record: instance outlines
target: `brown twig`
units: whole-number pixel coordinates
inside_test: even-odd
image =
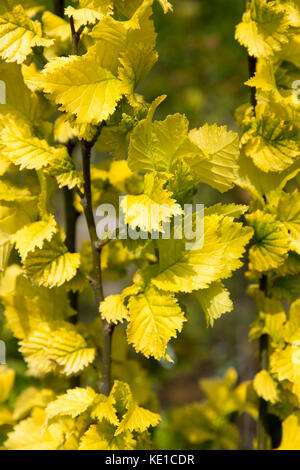
[[[73,191],[71,191],[66,187],[63,188],[64,204],[65,210],[66,232],[66,245],[69,251],[72,253],[76,251],[76,226],[79,213],[76,209],[74,205],[75,196]],[[74,310],[78,311],[78,293],[71,291],[69,294],[71,306]],[[67,144],[67,149],[70,156],[72,159],[73,148],[74,150],[75,145],[72,141]]]
[[[76,31],[73,17],[71,15],[70,20],[70,21],[72,40],[72,55],[78,55],[79,53],[79,49],[78,51],[80,37],[83,31],[85,26],[83,25]]]
[[[102,281],[101,258],[103,243],[99,242],[97,235],[95,220],[92,207],[91,178],[90,166],[92,143],[85,141],[81,141],[82,157],[82,161],[84,181],[84,197],[81,202],[83,207],[86,221],[91,241],[93,261],[93,275],[91,284],[92,284],[94,290],[97,306],[99,307],[104,298]],[[108,395],[110,391],[111,363],[111,349],[112,335],[114,328],[113,324],[104,320],[102,321],[103,331],[102,367],[102,377],[99,385],[99,389],[101,393]]]

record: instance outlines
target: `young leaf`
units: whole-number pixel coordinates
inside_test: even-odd
[[[117,436],[127,431],[132,431],[143,432],[151,426],[156,426],[161,421],[161,417],[159,415],[137,405],[133,399],[130,399],[127,407],[127,411],[124,416],[116,431],[115,436]]]
[[[224,314],[231,311],[233,309],[233,305],[228,291],[221,282],[214,282],[206,289],[202,289],[193,293],[193,295],[200,304],[204,312],[208,326],[213,326],[214,320],[218,319]]]
[[[33,22],[27,15],[20,4],[15,6],[11,12],[5,13],[0,17],[0,56],[8,62],[16,62],[20,64],[24,62],[28,55],[32,53],[32,49],[36,46],[48,46],[52,45],[53,41],[42,37],[42,32],[41,25],[38,21]]]
[[[44,375],[48,373],[56,371],[68,376],[80,371],[93,361],[95,357],[95,348],[89,348],[83,336],[78,333],[75,327],[66,322],[55,322],[51,323],[40,323],[36,330],[29,334],[27,338],[22,340],[20,349],[28,364],[33,375]]]
[[[135,348],[138,352],[142,352],[147,357],[152,356],[158,360],[162,358],[168,359],[168,355],[166,351],[167,344],[172,337],[176,337],[177,331],[181,332],[184,320],[184,315],[173,294],[163,294],[155,288],[151,287],[141,294],[130,297],[128,307],[130,314],[130,322],[127,331],[128,340]]]
[[[249,256],[251,269],[258,271],[265,271],[276,268],[282,264],[287,256],[290,248],[290,242],[288,234],[282,223],[276,221],[275,216],[263,212],[258,210],[252,214],[246,215],[246,219],[250,226],[254,227],[254,244],[250,249]]]
[[[184,157],[193,156],[199,161],[205,157],[201,149],[188,138],[188,121],[184,115],[176,114],[169,116],[163,121],[151,121],[156,108],[164,98],[163,96],[156,99],[152,104],[149,110],[147,117],[138,124],[131,134],[128,158],[128,162],[129,166],[133,171],[145,173],[155,171],[163,171],[170,172],[173,162]]]
[[[124,304],[124,300],[122,295],[111,295],[106,297],[104,301],[100,303],[100,309],[101,317],[105,319],[106,321],[115,323],[122,322],[125,320],[129,320],[129,314],[128,310]]]
[[[102,67],[99,56],[93,51],[81,56],[60,57],[49,62],[40,74],[27,82],[41,89],[46,93],[59,105],[61,110],[76,115],[77,123],[84,124],[88,123],[96,125],[105,120],[114,112],[117,104],[123,95],[122,83],[119,78],[106,68]]]
[[[101,20],[107,16],[112,15],[113,11],[113,6],[111,0],[79,0],[79,7],[80,8],[76,9],[69,5],[65,10],[65,15],[69,17],[73,17],[77,24],[81,25],[94,24],[98,21]]]
[[[257,118],[252,120],[250,129],[244,133],[240,143],[244,146],[245,155],[251,158],[256,166],[261,170],[265,172],[278,172],[286,169],[293,164],[296,159],[300,156],[300,147],[298,142],[299,138],[298,136],[299,132],[296,126],[291,122],[279,119],[275,115],[266,111],[264,107],[256,107]]]
[[[112,394],[108,397],[102,394],[98,394],[95,400],[91,415],[92,418],[96,418],[100,423],[103,419],[116,426],[120,423],[117,415],[115,407],[114,409],[115,400]]]
[[[182,213],[181,207],[177,204],[175,200],[171,198],[172,194],[163,187],[165,182],[153,173],[144,175],[144,194],[136,196],[128,195],[122,200],[121,206],[124,212],[125,222],[134,229],[138,227],[143,231],[153,231],[164,232],[163,223],[168,222],[169,224],[171,218]]]
[[[13,431],[9,433],[8,438],[5,443],[5,449],[10,450],[58,450],[64,441],[64,435],[62,432],[61,426],[54,424],[45,429],[44,430],[45,418],[46,418],[44,410],[37,408],[34,412],[32,417],[23,420],[15,426]]]
[[[58,416],[69,415],[73,418],[77,417],[84,412],[93,405],[96,397],[96,394],[93,389],[89,387],[85,388],[76,387],[76,388],[67,390],[65,394],[61,395],[49,404],[46,409],[46,414],[48,419],[50,419]]]
[[[237,27],[235,38],[244,46],[248,49],[249,55],[256,57],[267,57],[272,56],[279,51],[287,41],[287,31],[289,24],[284,9],[274,2],[267,2],[267,0],[252,0],[250,8],[244,13],[242,21]]]
[[[278,216],[279,220],[283,223],[289,234],[291,239],[291,248],[300,254],[300,197],[299,193],[296,189],[293,193],[289,194],[283,194],[279,201],[278,208]]]
[[[115,437],[115,427],[111,424],[103,420],[100,424],[92,424],[86,432],[82,437],[80,443],[79,450],[134,450],[136,442],[130,432],[123,433]]]
[[[262,370],[256,374],[253,384],[255,390],[260,397],[267,401],[274,403],[278,400],[279,397],[276,382],[272,378],[268,371]]]
[[[27,169],[44,170],[48,173],[56,177],[60,186],[67,186],[71,189],[76,185],[80,186],[81,182],[80,174],[75,169],[74,163],[71,159],[65,147],[61,146],[50,146],[46,140],[38,138],[34,135],[28,122],[11,116],[9,120],[6,118],[5,126],[0,132],[0,141],[1,151],[10,161],[16,165],[20,165],[20,169]]]
[[[226,126],[219,126],[215,125],[209,126],[207,124],[198,129],[194,129],[189,132],[189,138],[199,149],[204,154],[205,158],[199,159],[198,157],[187,159],[195,178],[197,182],[205,183],[210,185],[222,193],[230,189],[234,186],[237,175],[239,151],[239,145],[238,134],[227,130]]]
[[[34,408],[38,407],[44,409],[49,403],[55,399],[55,392],[50,389],[39,389],[33,386],[30,386],[23,391],[18,397],[15,403],[14,410],[14,419],[19,421],[28,415]]]
[[[45,240],[50,241],[52,237],[57,230],[57,225],[53,215],[50,215],[48,219],[42,220],[26,226],[24,227],[15,234],[13,238],[16,244],[16,247],[20,255],[23,262],[27,258],[28,253],[34,251],[35,248],[42,248]]]
[[[42,248],[37,248],[28,255],[24,263],[24,267],[25,271],[38,285],[48,287],[60,286],[74,277],[79,266],[80,262],[80,255],[77,253],[69,253],[65,245],[60,240],[58,236],[52,238],[50,242],[46,240]]]
[[[295,451],[296,450],[300,450],[300,415],[299,411],[291,413],[283,422],[282,425],[282,439],[280,445],[277,449],[282,451],[291,450]]]

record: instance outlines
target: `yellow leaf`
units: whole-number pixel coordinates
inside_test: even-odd
[[[1,406],[0,404],[0,426],[9,425],[13,424],[14,421],[12,412],[8,406]]]
[[[36,376],[43,375],[55,371],[69,376],[80,371],[93,361],[95,357],[95,348],[89,348],[83,336],[77,331],[75,327],[66,322],[55,322],[51,323],[40,323],[36,329],[20,342],[21,346],[20,350],[28,364],[30,368],[30,373]]]
[[[171,217],[182,214],[182,209],[171,196],[173,195],[164,188],[164,181],[160,180],[158,176],[153,173],[144,175],[144,194],[136,196],[132,195],[128,195],[122,200],[121,204],[124,214],[126,223],[134,229],[138,227],[143,231],[155,231],[164,232],[163,223],[166,222],[170,222]]]
[[[128,165],[127,161],[123,160],[117,161],[119,160],[114,160],[111,164],[108,175],[108,180],[109,178],[110,183],[120,190],[120,191],[125,192],[125,182],[133,176],[133,174]]]
[[[278,348],[271,354],[270,359],[271,371],[277,375],[279,381],[288,380],[291,382],[293,382],[295,378],[295,372],[294,365],[292,360],[293,350],[291,346],[287,346],[284,350]]]
[[[300,254],[300,197],[299,193],[296,189],[293,193],[283,193],[283,194],[279,201],[278,208],[278,216],[279,220],[283,223],[288,232],[291,239],[291,248]]]
[[[38,12],[43,10],[44,7],[36,5],[36,0],[23,0],[22,3],[23,7],[26,11],[26,12],[30,18],[31,17],[35,16]],[[4,13],[11,11],[15,6],[20,4],[20,0],[5,0],[0,6],[0,12],[1,16]]]
[[[51,241],[45,241],[42,248],[37,248],[32,252],[29,253],[24,263],[24,267],[26,274],[32,278],[38,285],[52,288],[56,286],[60,286],[74,277],[79,266],[80,262],[80,255],[77,253],[69,253],[65,245],[60,240],[58,237],[52,237]]]
[[[281,451],[290,450],[300,450],[300,416],[299,412],[294,412],[283,421],[282,426],[282,438],[280,446],[276,449]]]
[[[254,243],[249,252],[250,268],[259,271],[265,271],[280,266],[287,256],[290,246],[290,242],[288,234],[282,223],[277,221],[273,215],[258,210],[252,214],[246,215],[246,219],[250,226],[254,227]]]
[[[38,22],[34,22],[29,18],[20,4],[15,6],[12,11],[4,14],[0,18],[0,56],[8,62],[16,62],[20,64],[24,62],[35,46],[50,46],[54,42],[51,40],[42,38],[41,24]]]
[[[241,266],[240,258],[245,251],[245,247],[252,235],[252,230],[243,226],[239,223],[233,222],[231,218],[214,215],[204,216],[204,234],[194,244],[194,249],[186,249],[184,240],[158,240],[160,260],[160,272],[156,275],[152,275],[151,283],[160,289],[175,292],[191,292],[195,290],[207,288],[212,282],[220,279],[229,277],[232,271]]]
[[[130,297],[128,306],[130,314],[130,322],[127,331],[128,340],[135,348],[138,352],[142,352],[147,357],[152,356],[158,360],[162,358],[168,358],[166,350],[167,344],[172,337],[176,337],[177,331],[181,332],[185,318],[183,313],[177,302],[176,298],[171,294],[163,294],[155,288],[151,287],[142,294]]]
[[[9,262],[11,251],[13,247],[13,245],[11,237],[6,234],[2,234],[0,230],[0,272],[1,272],[5,271]]]
[[[64,436],[61,424],[58,426],[54,424],[45,429],[44,427],[46,416],[44,410],[36,409],[32,416],[22,421],[15,426],[13,431],[8,434],[8,438],[5,442],[5,449],[10,450],[55,450],[60,448],[64,441]]]
[[[260,397],[267,401],[274,403],[278,400],[279,397],[276,382],[272,378],[268,371],[262,370],[256,374],[253,384],[255,390]]]
[[[152,121],[155,110],[166,97],[162,96],[155,99],[151,105],[146,118],[141,121],[135,128],[131,134],[128,157],[128,165],[133,171],[145,173],[155,171],[162,171],[171,172],[172,166],[176,166],[176,161],[189,156],[188,164],[190,160],[195,161],[195,165],[205,157],[202,151],[197,144],[192,142],[188,135],[188,121],[184,115],[176,114],[168,116],[164,121]]]
[[[68,185],[71,190],[76,185],[80,185],[80,179],[79,174],[75,169],[74,163],[70,157],[65,147],[61,146],[50,146],[46,140],[35,137],[32,131],[30,124],[26,120],[18,118],[14,116],[5,116],[4,127],[0,132],[0,143],[1,151],[14,165],[20,165],[20,169],[26,169],[45,170],[50,174],[56,177],[60,186]]]
[[[89,387],[85,388],[78,387],[73,389],[69,389],[65,394],[61,395],[49,404],[45,410],[47,418],[50,419],[59,416],[68,415],[74,418],[85,412],[89,408],[93,405],[96,397],[96,394],[93,389]]]
[[[169,11],[172,11],[173,9],[173,7],[171,3],[167,0],[159,0],[159,2],[161,5],[165,14],[166,13]]]
[[[109,0],[80,0],[78,9],[68,6],[65,10],[65,15],[69,17],[73,17],[74,19],[79,25],[94,24],[98,21],[108,16],[112,15],[113,11],[112,2]]]
[[[299,158],[289,167],[281,172],[265,172],[256,167],[251,159],[245,156],[244,152],[242,151],[238,160],[238,175],[236,181],[237,185],[250,192],[253,197],[264,203],[264,196],[274,190],[279,190],[284,188],[288,181],[295,177],[300,172],[300,160]]]
[[[50,241],[53,235],[57,230],[57,225],[53,215],[50,215],[48,219],[39,221],[32,224],[24,227],[15,234],[13,238],[16,244],[16,247],[20,254],[23,262],[26,258],[28,253],[32,251],[36,248],[42,248],[45,240]]]
[[[109,70],[101,66],[100,60],[96,52],[93,51],[81,56],[59,57],[49,62],[39,76],[27,81],[42,89],[46,93],[59,105],[61,110],[75,115],[79,124],[91,123],[92,124],[98,124],[109,117],[114,111],[118,102],[121,98],[123,93],[121,81]]]
[[[44,287],[40,287],[34,286],[30,280],[24,276],[20,267],[15,265],[10,265],[7,269],[3,278],[0,293],[2,302],[5,308],[4,313],[7,322],[6,326],[11,330],[16,338],[24,338],[37,329],[40,323],[61,320],[75,313],[69,304],[66,291],[59,288],[48,289]]]
[[[289,26],[284,9],[274,2],[267,2],[267,0],[253,0],[248,11],[244,13],[242,21],[236,28],[236,39],[243,45],[248,48],[249,54],[256,57],[265,57],[272,56],[279,51],[288,40],[286,32]]]
[[[151,426],[156,426],[161,421],[161,417],[159,415],[137,405],[133,399],[131,399],[127,407],[127,411],[117,429],[115,436],[117,436],[127,431],[132,431],[143,432]]]
[[[221,282],[214,282],[206,289],[202,289],[193,293],[193,295],[200,304],[204,312],[206,319],[208,325],[213,326],[214,320],[220,318],[224,314],[231,311],[233,308],[233,304],[230,298],[230,295],[228,291]]]
[[[119,422],[116,412],[115,407],[114,409],[115,400],[112,394],[108,397],[102,394],[98,394],[95,400],[93,409],[91,413],[91,417],[96,419],[101,422],[104,419],[113,425],[118,426]]]
[[[129,431],[145,432],[150,426],[156,426],[161,420],[159,415],[139,406],[133,398],[129,385],[126,383],[116,380],[109,396],[115,400],[115,407],[118,413],[120,419],[120,423],[115,432],[115,436],[118,436]]]
[[[78,134],[75,128],[72,127],[68,118],[66,114],[61,114],[57,119],[55,122],[54,130],[55,140],[58,142],[62,144],[66,144],[67,142],[72,140],[77,137]]]
[[[104,421],[98,424],[91,425],[81,439],[79,450],[130,450],[134,449],[136,440],[135,442],[132,435],[130,432],[122,433],[121,435],[117,436],[114,435],[115,431],[115,427],[111,424]]]
[[[197,182],[205,183],[215,188],[220,192],[224,192],[230,189],[234,186],[237,174],[238,167],[239,147],[239,143],[238,134],[232,131],[228,131],[226,126],[209,125],[205,124],[204,126],[198,129],[194,129],[189,132],[189,138],[203,153],[206,158],[195,158],[187,159]]]
[[[55,392],[49,389],[44,389],[40,390],[32,386],[25,389],[18,397],[15,403],[13,416],[14,420],[18,420],[22,419],[28,415],[33,408],[46,408],[47,404],[55,399]]]
[[[57,40],[66,41],[69,39],[71,40],[70,26],[67,21],[54,14],[49,11],[45,11],[42,16],[42,20],[44,28],[44,31],[49,38]]]
[[[256,118],[253,118],[249,124],[250,129],[245,131],[241,140],[241,143],[246,156],[252,159],[255,165],[261,170],[265,172],[277,172],[282,171],[291,166],[300,155],[299,136],[299,131],[292,121],[286,121],[283,119],[279,119],[275,113],[270,113],[263,104],[256,107]]]
[[[124,300],[122,295],[111,295],[106,297],[104,301],[100,303],[100,312],[102,318],[106,319],[106,321],[115,323],[122,322],[129,319],[129,312],[124,304]]]

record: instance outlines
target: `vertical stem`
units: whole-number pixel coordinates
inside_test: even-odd
[[[248,62],[249,76],[250,78],[254,76],[255,75],[257,59],[255,57],[248,55]],[[251,104],[253,108],[253,112],[255,116],[255,109],[257,104],[256,93],[256,89],[255,87],[251,87],[250,90],[251,100]]]
[[[64,0],[54,0],[54,11],[57,16],[64,17]]]
[[[74,205],[74,192],[71,191],[66,187],[63,188],[64,204],[65,210],[66,232],[66,246],[70,252],[76,252],[76,225],[79,214]],[[74,310],[78,311],[78,292],[73,293],[72,290],[69,294],[71,306]],[[68,143],[67,147],[69,155],[72,157],[72,152],[74,148],[74,143]]]
[[[82,158],[84,181],[84,198],[82,199],[82,203],[91,241],[93,260],[93,278],[92,283],[94,290],[97,306],[104,300],[102,281],[101,258],[102,244],[98,240],[95,221],[92,206],[91,180],[90,165],[92,143],[83,140],[81,144],[82,150]],[[100,392],[106,395],[109,395],[111,384],[111,347],[114,325],[104,320],[102,321],[103,331],[102,367],[102,378],[99,384],[99,388]]]
[[[102,378],[99,384],[99,389],[101,393],[108,396],[110,392],[111,386],[111,356],[112,340],[112,336],[114,328],[114,324],[109,323],[104,319],[102,323],[103,325],[103,339],[102,362]]]
[[[268,402],[261,397],[259,399],[259,407],[258,430],[258,450],[267,450],[271,448],[270,430],[268,424]],[[260,366],[262,370],[268,370],[269,366],[269,338],[267,334],[263,334],[259,339],[259,356]],[[268,278],[267,274],[263,274],[260,280],[260,290],[265,294],[263,295],[268,296]]]
[[[259,400],[259,409],[258,432],[258,450],[266,450],[270,449],[270,441],[268,421],[268,402],[260,397]],[[269,356],[268,352],[269,346],[269,336],[265,334],[260,337],[259,342],[259,353],[261,369],[264,370],[268,370],[269,362]]]
[[[63,187],[63,192],[65,212],[66,230],[66,246],[70,252],[75,252],[76,246],[76,225],[79,214],[74,205],[74,192],[70,191],[67,187]],[[74,22],[72,17],[71,25],[72,37],[72,54],[78,54],[78,44],[80,37],[80,31],[79,33],[75,31]],[[64,17],[64,0],[54,0],[54,7],[55,13],[59,16]],[[73,293],[72,290],[69,295],[71,306],[74,310],[78,311],[78,292]],[[67,149],[70,156],[72,159],[72,153],[75,145],[72,141],[67,144]],[[77,321],[75,316],[70,319],[74,324]]]
[[[79,44],[79,42],[81,34],[84,28],[84,26],[82,26],[76,31],[73,18],[71,15],[70,20],[70,21],[72,40],[72,55],[78,55],[79,53],[79,48],[78,50]]]
[[[101,259],[100,258],[101,251],[98,246],[98,240],[94,216],[92,206],[91,179],[90,163],[91,159],[91,143],[86,141],[81,141],[83,173],[84,179],[84,198],[82,199],[82,203],[87,224],[92,246],[93,266],[94,276],[93,281],[93,285],[97,302],[99,304],[104,298],[102,284]]]

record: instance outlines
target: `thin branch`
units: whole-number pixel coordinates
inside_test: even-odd
[[[72,55],[78,55],[79,51],[78,49],[80,37],[84,29],[84,25],[80,26],[80,28],[76,31],[73,17],[71,15],[70,20],[70,21],[72,40]]]
[[[83,208],[86,221],[92,246],[94,279],[95,283],[94,288],[97,304],[99,305],[104,298],[102,284],[101,259],[100,260],[101,250],[98,246],[98,240],[95,221],[92,206],[91,179],[91,171],[90,167],[91,155],[91,148],[90,142],[82,141],[81,143],[84,186],[84,197],[81,201]]]
[[[67,187],[63,187],[63,191],[65,211],[66,231],[66,245],[69,251],[72,253],[76,251],[76,225],[79,214],[74,205],[75,199],[73,190],[71,192]],[[70,299],[71,306],[74,310],[78,311],[78,292],[73,293],[72,290],[69,295]],[[75,145],[72,141],[67,144],[67,149],[70,156],[72,159],[73,148],[74,150]]]
[[[97,306],[99,307],[104,298],[102,281],[101,258],[101,254],[104,244],[99,241],[97,236],[95,220],[92,207],[91,178],[90,166],[92,143],[85,141],[81,141],[82,155],[82,159],[84,182],[84,197],[81,202],[82,203],[90,237],[92,247],[93,265],[93,272],[92,285],[94,290]],[[108,395],[110,391],[111,371],[111,351],[112,335],[114,328],[113,324],[104,320],[102,321],[103,331],[102,366],[102,377],[99,385],[99,389],[101,393]]]
[[[268,402],[261,397],[259,399],[259,406],[258,429],[258,450],[266,450],[270,449],[271,442],[270,431],[268,423]],[[268,370],[269,366],[269,337],[267,334],[263,334],[259,339],[259,359],[261,370]],[[263,274],[260,280],[259,287],[266,297],[268,295],[268,278],[267,274]]]
[[[261,397],[259,399],[259,408],[258,431],[258,450],[269,450],[271,447],[271,441],[270,430],[268,420],[268,402]],[[260,362],[261,370],[268,370],[269,366],[269,337],[267,334],[263,334],[259,339],[259,358]]]
[[[249,78],[251,78],[255,75],[256,69],[257,60],[255,57],[248,55],[248,62],[249,74]],[[256,114],[256,108],[257,102],[256,93],[256,89],[255,87],[251,87],[250,89],[251,103],[253,110],[254,117]]]
[[[76,32],[74,22],[73,16],[70,17],[70,21],[71,33],[72,37],[76,35]]]

